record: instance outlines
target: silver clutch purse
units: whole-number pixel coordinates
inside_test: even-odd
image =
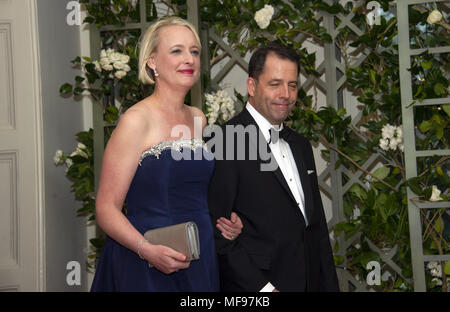
[[[195,222],[191,221],[187,222],[165,227],[149,230],[144,234],[144,238],[148,240],[150,244],[167,246],[185,255],[186,257],[186,261],[192,261],[200,258],[200,246],[198,228]]]

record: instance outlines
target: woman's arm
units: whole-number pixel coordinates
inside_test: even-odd
[[[128,190],[137,168],[139,159],[142,151],[145,147],[145,140],[149,130],[147,121],[141,111],[137,109],[130,109],[123,115],[106,146],[103,158],[99,187],[96,202],[96,217],[97,223],[107,235],[122,245],[137,253],[139,244],[139,254],[158,269],[167,274],[189,266],[189,262],[184,262],[186,256],[167,247],[142,243],[143,235],[137,231],[121,211]]]

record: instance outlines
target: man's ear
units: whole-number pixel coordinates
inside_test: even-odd
[[[250,77],[247,80],[247,89],[249,96],[254,96],[256,89],[256,80],[254,78]]]

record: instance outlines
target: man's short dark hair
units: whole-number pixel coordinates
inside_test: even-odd
[[[295,50],[291,48],[278,43],[272,43],[268,45],[257,49],[250,58],[248,70],[249,77],[256,79],[260,76],[264,69],[265,62],[268,54],[274,53],[278,58],[290,60],[297,65],[298,74],[300,71],[299,56]]]

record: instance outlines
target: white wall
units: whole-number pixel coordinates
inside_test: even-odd
[[[44,148],[43,152],[45,177],[45,226],[46,238],[45,242],[46,274],[46,291],[81,291],[88,290],[87,276],[85,267],[86,253],[86,220],[76,216],[76,210],[81,207],[80,202],[74,200],[74,195],[70,190],[70,182],[65,176],[64,167],[54,167],[53,157],[56,150],[61,149],[67,153],[72,152],[76,147],[75,134],[84,129],[83,112],[83,105],[70,98],[63,98],[59,96],[59,86],[66,82],[73,83],[75,75],[80,73],[76,70],[72,69],[70,61],[80,54],[80,44],[79,27],[66,25],[66,16],[69,11],[65,9],[68,1],[54,0],[37,0],[38,10],[38,17],[42,95],[43,117]],[[66,282],[67,273],[66,266],[69,261],[78,261],[81,266],[81,286],[69,286]]]

